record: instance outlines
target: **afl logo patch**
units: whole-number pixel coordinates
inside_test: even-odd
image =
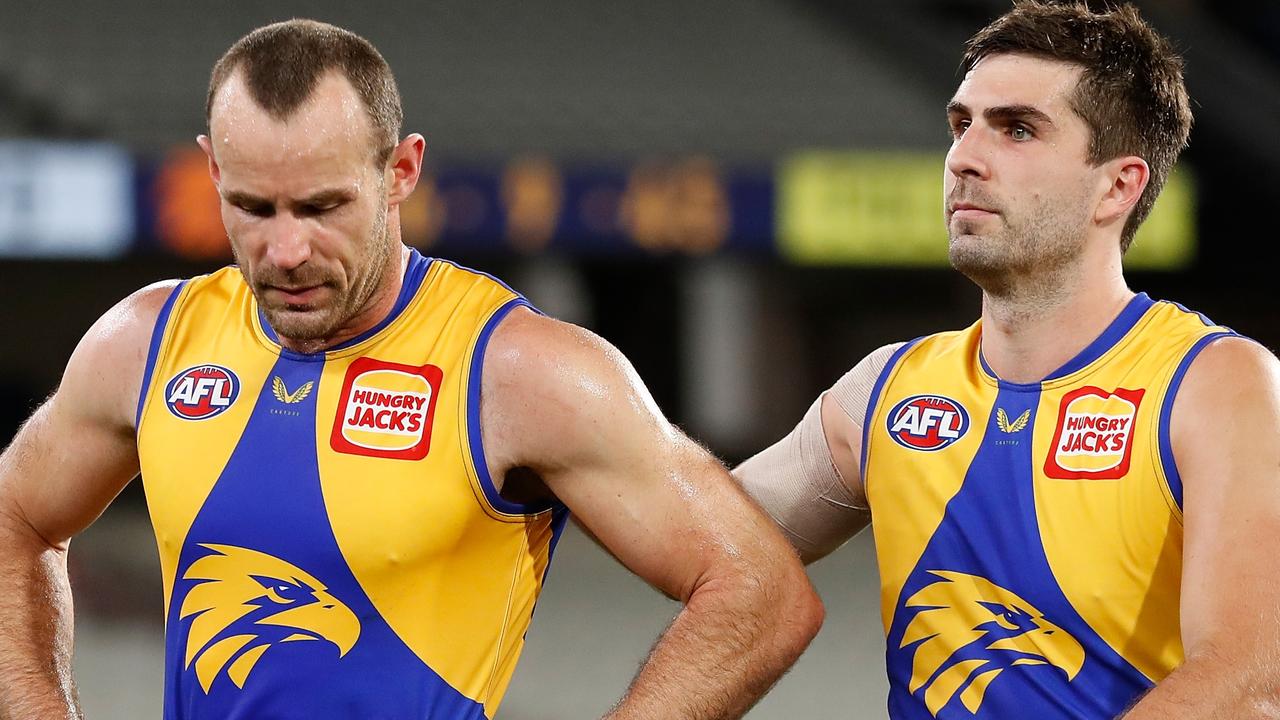
[[[916,395],[903,400],[893,407],[887,418],[888,433],[898,444],[910,449],[924,451],[935,451],[949,446],[964,436],[969,426],[969,417],[962,405],[952,399],[935,395]]]
[[[170,412],[183,420],[204,420],[220,414],[230,408],[238,397],[240,382],[237,376],[230,369],[216,365],[202,365],[186,369],[172,378],[165,387],[165,399]]]
[[[331,449],[341,453],[393,459],[420,460],[429,453],[433,416],[443,376],[442,370],[434,365],[412,366],[381,361],[370,358],[358,358],[347,370],[331,435]]]

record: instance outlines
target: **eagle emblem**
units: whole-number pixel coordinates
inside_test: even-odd
[[[359,619],[349,608],[327,591],[325,585],[304,571],[276,557],[242,547],[217,544],[199,544],[213,553],[195,560],[182,577],[197,583],[187,594],[180,608],[180,619],[192,618],[188,632],[184,668],[193,668],[206,695],[222,671],[241,689],[250,673],[265,653],[277,643],[326,641],[336,646],[340,658],[352,649],[360,633]]]
[[[1010,422],[1007,413],[1001,408],[997,408],[997,424],[999,429],[1005,433],[1017,433],[1026,427],[1030,418],[1030,410],[1025,410],[1015,421]]]
[[[900,648],[913,647],[910,693],[923,692],[923,702],[934,717],[958,695],[968,712],[976,714],[991,683],[1005,671],[1018,666],[1049,665],[1061,670],[1068,681],[1074,679],[1084,665],[1085,653],[1080,643],[1062,628],[1047,620],[1041,612],[1016,594],[981,577],[958,572],[930,570],[930,574],[938,579],[908,598],[905,608],[920,608],[906,628]]]
[[[278,376],[273,376],[272,390],[275,398],[281,402],[288,404],[294,404],[302,402],[311,392],[314,385],[314,381],[309,381],[305,383],[292,393],[289,392],[283,380]]]

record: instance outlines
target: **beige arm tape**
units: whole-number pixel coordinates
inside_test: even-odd
[[[822,423],[821,396],[811,406],[799,424],[783,439],[754,456],[733,471],[746,490],[772,517],[807,562],[832,552],[867,524],[869,518],[868,509],[856,501],[834,463]],[[874,384],[893,352],[900,347],[900,343],[881,347],[867,356],[827,391],[860,432]]]

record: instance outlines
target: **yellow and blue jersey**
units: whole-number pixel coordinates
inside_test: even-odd
[[[386,319],[360,336],[322,352],[304,355],[281,347],[236,267],[184,282],[171,294],[155,326],[138,407],[138,443],[144,487],[160,554],[166,610],[164,718],[481,718],[493,716],[510,679],[566,513],[560,504],[519,505],[500,497],[486,468],[480,432],[480,383],[485,346],[495,326],[524,299],[487,275],[413,253],[394,309]]]
[[[1182,488],[1170,445],[1170,415],[1176,391],[1192,360],[1207,344],[1232,332],[1182,307],[1140,295],[1079,355],[1041,382],[1021,384],[999,380],[981,357],[979,323],[963,331],[933,335],[902,346],[889,361],[874,387],[864,427],[862,466],[880,569],[882,618],[886,632],[890,715],[894,720],[1011,719],[1112,719],[1183,661],[1179,609],[1182,556]]]

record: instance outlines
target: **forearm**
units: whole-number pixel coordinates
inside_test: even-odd
[[[0,720],[61,720],[82,718],[72,678],[72,601],[66,566],[66,553],[11,527],[0,518]]]
[[[822,624],[822,605],[803,574],[795,582],[764,585],[758,581],[707,583],[699,588],[657,643],[622,700],[606,720],[651,720],[662,718],[689,720],[716,720],[741,717],[798,658]]]
[[[1272,720],[1280,717],[1280,684],[1277,679],[1280,658],[1250,658],[1248,652],[1241,654],[1204,655],[1185,663],[1140,700],[1135,706],[1122,716],[1123,720]]]

